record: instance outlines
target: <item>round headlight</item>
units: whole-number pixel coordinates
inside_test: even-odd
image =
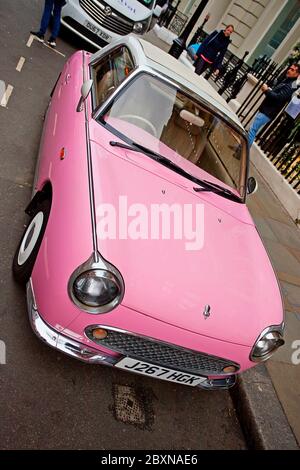
[[[278,348],[284,344],[284,341],[280,332],[275,330],[269,330],[260,335],[253,347],[250,355],[250,359],[255,362],[261,362],[267,360]]]
[[[133,31],[137,33],[142,33],[144,28],[144,23],[140,22],[136,22],[133,27]]]
[[[111,272],[99,269],[90,270],[82,273],[74,280],[73,287],[73,294],[79,302],[89,307],[99,307],[110,304],[120,294],[120,287],[117,279]]]

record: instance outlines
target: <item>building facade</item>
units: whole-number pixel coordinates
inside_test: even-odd
[[[216,29],[221,29],[230,24],[234,25],[235,31],[231,36],[232,42],[229,49],[239,57],[242,57],[246,51],[249,51],[246,61],[251,65],[256,57],[265,55],[280,63],[284,61],[293,49],[300,41],[300,0],[210,0],[200,17],[195,28],[195,29],[201,25],[206,14],[210,13],[210,17],[204,28],[206,32],[210,32]],[[191,18],[201,0],[181,0],[178,10]]]

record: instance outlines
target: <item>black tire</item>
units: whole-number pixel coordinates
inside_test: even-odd
[[[35,262],[43,237],[46,227],[51,207],[51,203],[49,200],[45,200],[38,203],[24,232],[19,243],[13,259],[13,274],[16,281],[22,284],[26,284],[30,278]]]

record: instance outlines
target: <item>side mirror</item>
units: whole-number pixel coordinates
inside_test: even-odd
[[[89,79],[90,80],[86,80],[82,85],[81,90],[81,96],[77,106],[76,111],[79,112],[83,110],[83,104],[84,102],[87,98],[91,90],[93,84],[93,80]]]
[[[257,180],[253,177],[249,177],[247,181],[247,193],[248,195],[253,194],[257,191],[258,187],[258,185]]]
[[[161,15],[162,11],[162,7],[158,5],[156,5],[153,11],[153,15],[157,17],[159,17]]]

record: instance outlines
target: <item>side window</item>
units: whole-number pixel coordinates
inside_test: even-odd
[[[121,47],[102,58],[93,68],[93,78],[96,90],[96,107],[102,104],[113,92],[128,75],[133,71],[134,67],[133,61],[127,47]]]

